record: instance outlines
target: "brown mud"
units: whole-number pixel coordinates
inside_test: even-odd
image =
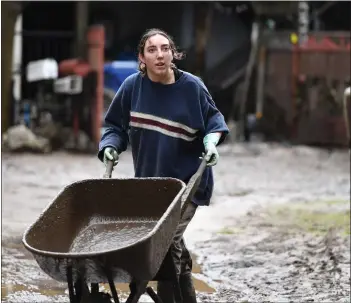
[[[331,152],[305,147],[291,147],[261,143],[245,145],[225,146],[220,148],[220,160],[215,169],[216,182],[213,200],[210,207],[199,208],[185,235],[187,244],[195,256],[194,276],[199,302],[243,302],[247,301],[274,302],[308,301],[321,302],[349,302],[350,294],[350,235],[349,230],[350,204],[350,159],[347,151],[335,151]],[[77,155],[60,152],[49,155],[17,154],[6,154],[2,156],[2,302],[69,302],[66,285],[53,280],[41,271],[31,254],[24,249],[21,243],[22,234],[63,187],[75,181],[103,176],[104,168],[95,156]],[[113,177],[129,177],[133,175],[133,167],[130,153],[126,152],[113,173]],[[117,285],[121,291],[127,291],[127,285]],[[143,295],[141,302],[152,302]]]
[[[197,251],[201,251],[202,258],[199,262],[203,264],[205,272],[210,272],[212,277],[217,277],[226,282],[219,284],[216,293],[208,295],[199,295],[203,301],[214,302],[296,302],[300,301],[319,302],[350,302],[350,208],[349,201],[320,201],[312,203],[298,203],[291,206],[276,206],[266,209],[255,209],[229,226],[220,230],[216,237],[197,246]],[[213,253],[214,245],[218,249]]]

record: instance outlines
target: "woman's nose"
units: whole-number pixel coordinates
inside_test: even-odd
[[[157,58],[163,57],[163,53],[162,50],[158,50],[157,53]]]

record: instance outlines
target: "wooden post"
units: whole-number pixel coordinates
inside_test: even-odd
[[[292,87],[291,90],[291,99],[292,113],[290,121],[291,125],[291,137],[293,140],[297,139],[298,133],[298,118],[299,120],[296,103],[297,91],[297,78],[299,74],[300,56],[300,49],[299,45],[293,45],[292,50],[292,57],[291,64],[292,62],[291,83]]]
[[[261,119],[263,115],[264,97],[264,83],[265,77],[266,57],[266,48],[263,46],[261,46],[259,52],[259,56],[257,73],[256,78],[257,83],[256,88],[256,117],[257,119]]]
[[[244,134],[246,119],[246,104],[247,102],[249,89],[251,81],[252,73],[256,63],[257,55],[259,48],[259,43],[261,31],[261,23],[258,19],[253,25],[251,36],[251,41],[252,41],[250,54],[248,62],[246,68],[246,72],[243,85],[243,91],[241,97],[239,116],[239,130],[238,135],[243,139]]]
[[[101,137],[100,133],[101,131],[103,108],[103,97],[104,75],[104,60],[105,38],[105,32],[103,26],[96,25],[91,27],[90,28],[87,35],[88,45],[88,61],[94,71],[96,71],[97,75],[96,97],[93,103],[91,112],[93,141],[98,146]]]
[[[4,133],[8,129],[10,121],[11,94],[12,66],[14,31],[17,16],[21,11],[22,6],[20,2],[1,1],[1,42],[2,46],[1,69],[1,85],[2,89],[1,94],[1,133]]]
[[[85,58],[86,52],[86,43],[85,45],[86,38],[86,34],[88,25],[89,9],[89,5],[88,1],[79,1],[77,2],[76,3],[76,31],[75,50],[74,52],[76,56],[81,58]]]
[[[194,73],[201,78],[204,74],[206,66],[206,47],[211,27],[212,18],[213,12],[212,3],[208,2],[201,2],[195,4],[195,16],[194,21],[195,19],[195,62]]]

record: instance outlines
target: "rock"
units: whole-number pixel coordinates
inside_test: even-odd
[[[31,130],[24,125],[18,125],[9,128],[7,132],[3,136],[3,141],[2,143],[4,150],[15,151],[23,149],[28,149],[45,153],[51,152],[51,147],[50,143],[48,139],[40,136],[35,135]]]

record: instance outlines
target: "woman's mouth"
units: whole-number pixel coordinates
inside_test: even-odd
[[[162,67],[166,64],[161,62],[159,63],[157,63],[156,66],[158,67]]]

